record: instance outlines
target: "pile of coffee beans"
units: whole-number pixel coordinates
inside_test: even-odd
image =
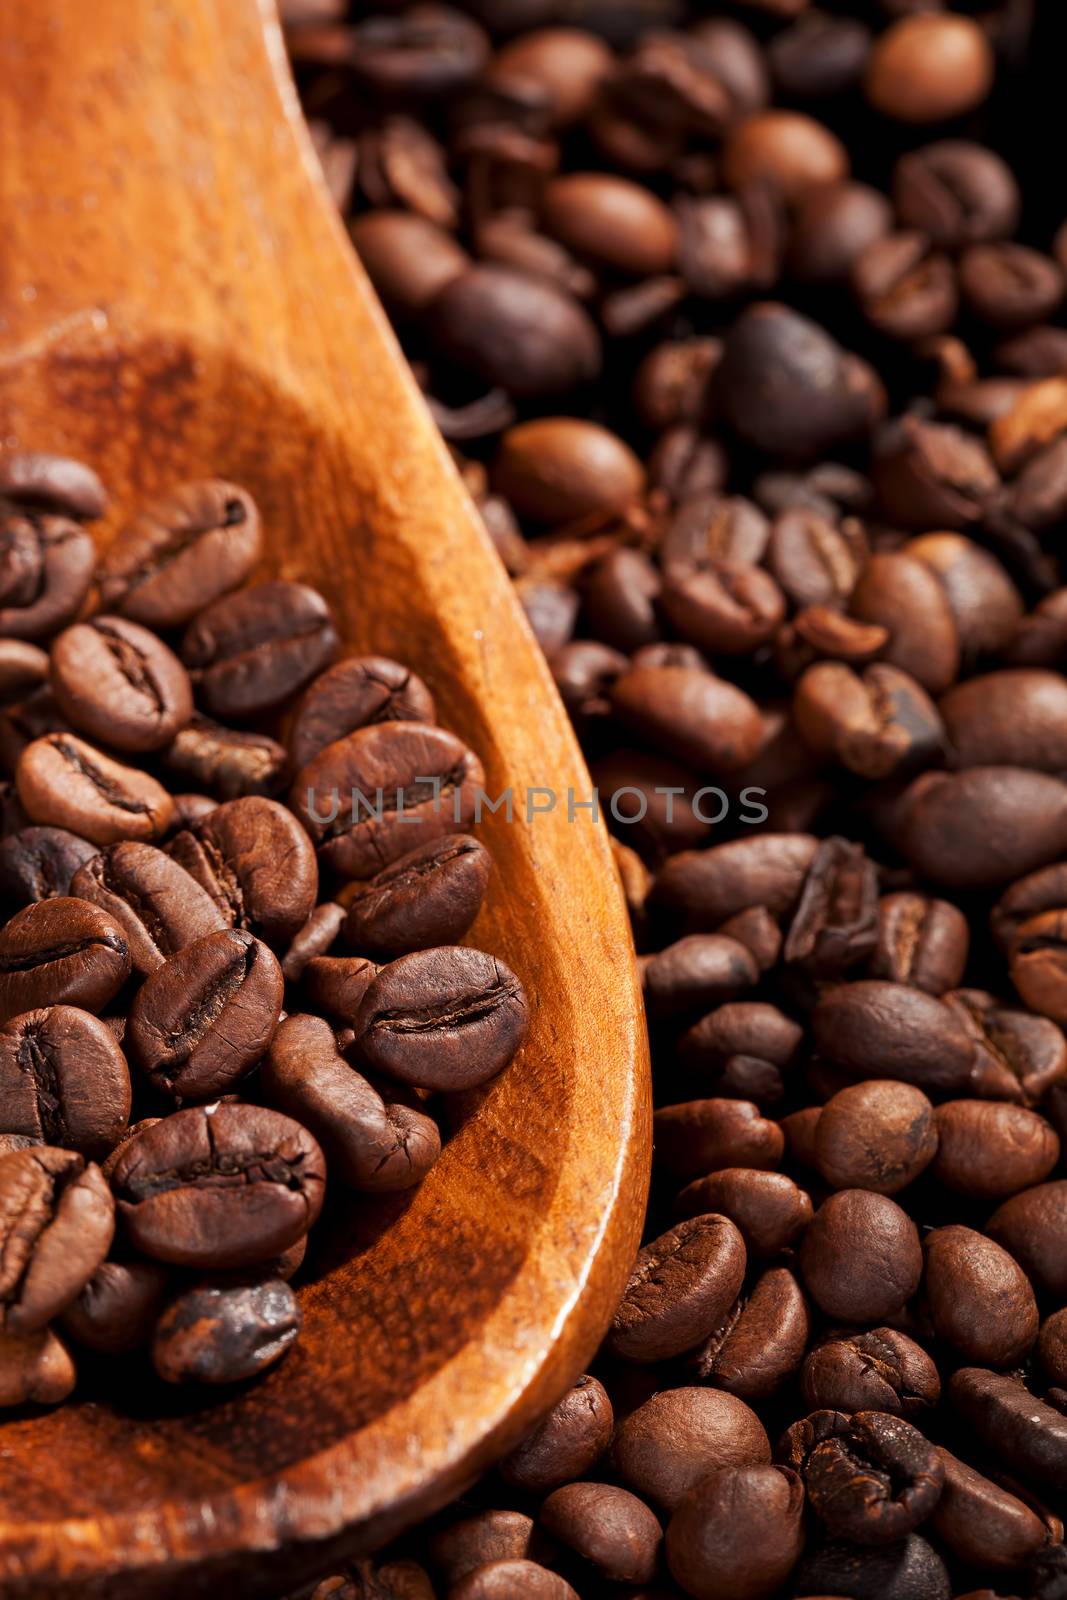
[[[254,1377],[281,1358],[300,1334],[301,1308],[291,1286],[329,1183],[367,1195],[407,1189],[423,1180],[442,1149],[434,1097],[482,1084],[510,1062],[525,1034],[528,1010],[520,980],[495,957],[460,944],[478,915],[493,866],[487,849],[466,831],[483,776],[478,756],[436,722],[432,692],[416,674],[389,658],[337,657],[340,643],[325,599],[298,581],[247,582],[265,543],[258,510],[245,490],[223,481],[192,481],[142,509],[98,558],[87,523],[105,512],[106,494],[91,470],[71,460],[7,454],[0,461],[0,752],[10,776],[2,788],[0,975],[0,1407],[59,1403],[75,1389],[78,1352],[113,1358],[144,1347],[166,1383],[229,1384]]]
[[[1061,1520],[1067,1500],[1067,912],[1067,195],[1055,160],[1057,9],[1018,0],[455,0],[450,4],[286,0],[287,41],[315,140],[352,237],[510,573],[582,740],[617,851],[641,958],[656,1078],[655,1169],[645,1248],[594,1369],[493,1475],[435,1523],[316,1592],[317,1598],[755,1600],[776,1595],[888,1600],[1067,1595]]]

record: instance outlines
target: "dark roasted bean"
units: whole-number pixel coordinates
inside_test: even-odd
[[[280,1359],[298,1337],[303,1317],[293,1292],[286,1283],[275,1280],[247,1287],[220,1288],[207,1286],[188,1291],[170,1304],[156,1326],[150,1352],[156,1372],[168,1383],[232,1384],[255,1376]]]
[[[849,1413],[873,1411],[919,1417],[938,1403],[941,1391],[940,1379],[934,1362],[918,1344],[901,1332],[891,1328],[877,1328],[866,1332],[844,1333],[827,1338],[806,1357],[801,1375],[801,1388],[805,1402],[814,1409],[826,1409]]]
[[[107,494],[97,474],[85,463],[70,458],[38,452],[19,452],[0,456],[0,499],[21,508],[81,520],[94,520],[104,515],[107,508]]]
[[[795,1472],[771,1464],[730,1468],[708,1476],[686,1495],[672,1517],[666,1536],[666,1554],[671,1573],[688,1594],[706,1600],[756,1600],[777,1591],[792,1570],[803,1547],[804,1489]]]
[[[247,796],[220,805],[171,842],[169,853],[219,905],[226,921],[261,935],[267,942],[282,944],[298,932],[312,912],[318,894],[318,873],[314,850],[305,830],[286,807],[265,797]]]
[[[422,843],[461,831],[475,818],[477,797],[483,792],[484,772],[476,756],[451,733],[419,722],[391,723],[362,728],[326,747],[299,772],[289,801],[328,867],[353,877],[370,877]]]
[[[126,935],[134,970],[146,975],[162,965],[167,958],[194,941],[229,925],[214,899],[172,858],[153,846],[125,840],[94,855],[72,875],[70,894],[102,907],[120,926]]]
[[[251,795],[273,795],[284,785],[288,763],[285,747],[265,734],[226,728],[195,712],[185,726],[162,753],[162,765],[174,780],[202,786],[224,801]]]
[[[255,585],[209,605],[191,622],[182,639],[181,655],[190,673],[199,703],[212,715],[243,720],[277,707],[303,686],[330,660],[339,645],[327,603],[318,592],[298,583],[275,581]]]
[[[616,1429],[611,1458],[617,1472],[633,1490],[671,1514],[689,1491],[709,1474],[731,1467],[769,1463],[771,1451],[766,1433],[755,1412],[733,1394],[697,1386],[660,1390],[623,1420]]]
[[[175,810],[171,795],[148,773],[120,763],[71,733],[52,733],[34,740],[21,754],[15,774],[19,797],[32,822],[67,829],[101,846],[127,839],[152,841],[168,831]]]
[[[777,1457],[801,1476],[809,1505],[832,1536],[859,1544],[886,1545],[902,1539],[930,1515],[941,1494],[945,1467],[939,1453],[915,1427],[898,1417],[868,1410],[850,1416],[823,1409],[792,1425],[780,1440]]]
[[[743,1239],[733,1223],[723,1216],[707,1215],[682,1222],[641,1250],[611,1327],[609,1347],[626,1359],[647,1362],[662,1360],[693,1348],[716,1327],[736,1297],[744,1274],[746,1257]]]
[[[46,1145],[74,1149],[98,1157],[110,1151],[125,1130],[131,1106],[131,1083],[125,1058],[107,1025],[88,1012],[69,1005],[54,1005],[16,1015],[0,1029],[0,1095],[5,1132],[28,1135]]]
[[[259,556],[262,536],[258,512],[249,494],[231,484],[208,480],[186,484],[148,506],[120,532],[103,557],[100,573],[100,595],[104,606],[151,628],[174,628],[187,622],[195,613],[245,581]]]
[[[500,1472],[507,1482],[525,1491],[543,1494],[584,1475],[604,1453],[611,1441],[613,1429],[613,1412],[607,1392],[595,1378],[583,1374],[547,1415],[500,1464]]]
[[[949,1383],[949,1399],[989,1451],[1014,1472],[1048,1490],[1063,1492],[1067,1487],[1067,1418],[1031,1394],[1017,1378],[977,1367],[965,1367],[954,1374]]]
[[[170,1278],[166,1268],[150,1261],[131,1259],[127,1261],[111,1260],[103,1262],[76,1298],[66,1308],[62,1316],[63,1327],[78,1343],[95,1352],[108,1355],[127,1354],[146,1343],[162,1309]]]
[[[76,1297],[106,1257],[115,1230],[114,1204],[99,1168],[75,1152],[43,1146],[9,1153],[0,1160],[0,1334],[28,1334],[42,1329]]]
[[[923,1290],[937,1336],[956,1347],[968,1361],[1008,1367],[1025,1355],[1037,1337],[1039,1318],[1031,1284],[1015,1260],[994,1241],[969,1228],[954,1225],[936,1229],[923,1240],[926,1259]]]
[[[270,1259],[304,1236],[321,1210],[326,1168],[317,1141],[289,1117],[253,1105],[226,1104],[177,1112],[144,1129],[125,1144],[111,1176],[118,1211],[131,1244],[150,1258],[202,1270],[251,1266]]]
[[[784,1267],[770,1268],[755,1281],[750,1293],[739,1298],[722,1323],[691,1359],[700,1379],[752,1403],[767,1399],[799,1368],[810,1332],[810,1319],[806,1300],[794,1275]]]
[[[97,1012],[116,994],[131,971],[129,944],[119,924],[109,914],[83,900],[69,897],[56,897],[27,906],[10,919],[0,933],[0,1017],[3,1021],[39,1007],[61,1004],[75,1005]]]
[[[226,1092],[267,1052],[280,1016],[284,994],[284,979],[276,958],[267,947],[244,930],[225,929],[191,941],[153,970],[132,999],[124,1042],[134,1062],[146,1072],[155,1086],[179,1102],[211,1100]]]
[[[374,977],[363,998],[354,1022],[356,1054],[372,1070],[419,1087],[447,1090],[471,1088],[488,1080],[511,1062],[526,1033],[529,1007],[521,983],[504,963],[477,950],[446,946],[408,954],[387,965]]]
[[[890,1198],[867,1190],[847,1189],[835,1193],[819,1208],[801,1241],[799,1259],[805,1285],[826,1316],[848,1322],[876,1322],[897,1314],[918,1287],[922,1272],[922,1255],[917,1228],[904,1211]]]
[[[357,1189],[382,1193],[407,1188],[420,1182],[440,1152],[440,1136],[432,1118],[401,1103],[389,1105],[338,1051],[333,1030],[322,1018],[305,1015],[289,1016],[281,1023],[271,1043],[260,1075],[265,1095],[278,1108],[293,1116],[317,1138],[327,1157],[331,1174]]]
[[[480,909],[490,877],[491,859],[484,847],[471,836],[460,835],[432,840],[382,870],[350,901],[344,928],[345,941],[375,960],[437,945],[454,944],[468,932]]]
[[[5,514],[0,500],[0,636],[32,640],[48,638],[78,613],[90,586],[96,556],[92,539],[78,524],[60,515],[26,516]]]
[[[370,723],[409,721],[432,724],[435,720],[434,699],[424,682],[411,670],[385,657],[355,656],[333,665],[312,682],[296,708],[287,740],[294,768],[302,768],[325,746]]]
[[[96,845],[64,829],[31,825],[7,835],[0,843],[0,886],[6,899],[17,907],[56,896],[69,896],[73,877],[79,869],[97,853]]]
[[[141,625],[120,617],[99,616],[65,629],[51,645],[51,685],[61,711],[73,727],[90,738],[125,752],[157,750],[171,741],[192,715],[192,690],[186,670],[165,644]]]

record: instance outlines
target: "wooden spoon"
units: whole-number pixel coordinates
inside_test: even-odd
[[[76,1404],[0,1423],[0,1591],[5,1596],[271,1595],[381,1541],[460,1490],[562,1392],[597,1346],[632,1261],[641,1223],[649,1154],[646,1047],[628,931],[605,834],[582,809],[567,818],[567,788],[585,800],[590,783],[544,663],[325,194],[286,70],[280,31],[266,0],[36,0],[0,7],[0,273],[0,447],[66,451],[91,461],[115,494],[114,528],[138,499],[190,475],[217,474],[247,485],[262,506],[272,548],[268,570],[321,585],[334,603],[348,647],[400,655],[430,680],[443,720],[481,752],[492,796],[513,790],[515,816],[488,815],[481,831],[499,866],[488,905],[471,936],[520,972],[534,1007],[529,1043],[452,1140],[423,1188],[375,1210],[354,1203],[301,1297],[306,1330],[287,1360],[247,1391],[203,1399],[140,1384],[136,1363],[86,1375]],[[559,793],[556,810],[526,821],[524,791],[540,784]]]

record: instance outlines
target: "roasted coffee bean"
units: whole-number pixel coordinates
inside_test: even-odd
[[[62,1315],[63,1329],[81,1345],[100,1354],[113,1355],[128,1354],[147,1342],[162,1310],[170,1278],[165,1268],[153,1262],[132,1259],[104,1261]]]
[[[801,966],[817,978],[841,977],[848,969],[865,961],[874,949],[877,932],[877,878],[873,864],[868,861],[861,846],[854,845],[844,838],[831,838],[820,843],[810,865],[803,890],[782,951],[783,959]]]
[[[941,1495],[931,1517],[930,1527],[959,1559],[978,1569],[1011,1569],[1023,1566],[1048,1542],[1049,1530],[1039,1516],[1019,1498],[943,1448],[938,1451],[945,1469]]]
[[[860,1189],[844,1189],[834,1194],[819,1207],[801,1240],[799,1259],[805,1285],[826,1316],[846,1322],[877,1322],[896,1315],[918,1287],[922,1273],[922,1254],[916,1225],[896,1203],[884,1195]]]
[[[852,1600],[949,1600],[954,1591],[945,1564],[931,1544],[919,1534],[913,1533],[901,1541],[880,1547],[858,1546],[840,1541],[810,1544],[794,1576],[797,1593],[812,1597],[825,1596],[826,1600],[846,1595]]]
[[[346,914],[344,906],[335,901],[327,901],[317,905],[305,924],[294,936],[282,961],[283,974],[288,981],[297,982],[302,978],[310,962],[327,953],[334,943],[344,923]]]
[[[737,1228],[725,1217],[710,1215],[684,1221],[641,1250],[612,1324],[608,1346],[618,1355],[632,1361],[649,1362],[670,1358],[694,1347],[716,1327],[736,1297],[744,1275],[746,1258],[744,1243]]]
[[[243,584],[261,553],[262,533],[258,511],[249,494],[231,484],[211,479],[187,483],[146,507],[123,529],[102,557],[99,580],[103,606],[148,627],[166,629],[180,626],[205,607]]]
[[[403,1104],[387,1104],[360,1073],[351,1067],[338,1050],[332,1027],[323,1019],[308,1015],[290,1015],[278,1026],[262,1067],[261,1080],[265,1096],[279,1109],[294,1117],[316,1137],[325,1152],[331,1174],[358,1190],[385,1192],[408,1188],[420,1182],[440,1153],[440,1136],[432,1118]]]
[[[1058,673],[1023,669],[981,675],[955,687],[942,697],[939,706],[951,749],[951,764],[958,768],[1001,765],[1057,774],[1067,770],[1067,685]]]
[[[132,966],[128,942],[120,926],[109,914],[85,901],[68,897],[56,897],[27,906],[10,919],[0,933],[0,1019],[5,1022],[21,1013],[51,1005],[74,1005],[98,1012],[116,994],[129,975]]]
[[[713,1212],[726,1216],[738,1227],[750,1257],[771,1258],[788,1247],[812,1218],[812,1204],[809,1196],[784,1174],[745,1168],[725,1168],[693,1181],[677,1196],[676,1211],[682,1217],[697,1216]]]
[[[936,1229],[924,1239],[925,1256],[924,1293],[933,1325],[939,1337],[956,1347],[969,1361],[1008,1367],[1025,1355],[1036,1339],[1040,1321],[1030,1282],[1012,1257],[994,1241],[969,1228],[955,1225]]]
[[[532,1561],[507,1559],[491,1562],[470,1572],[448,1591],[448,1600],[512,1600],[520,1593],[524,1600],[579,1600],[577,1593],[562,1576]]]
[[[944,996],[975,1040],[973,1091],[984,1099],[1004,1099],[1036,1107],[1048,1090],[1067,1077],[1067,1039],[1057,1025],[1048,1019],[1001,1005],[996,998],[980,989],[956,989]]]
[[[650,958],[644,969],[643,982],[646,1006],[651,1017],[686,1017],[732,999],[758,982],[760,969],[750,951],[736,940],[720,934],[693,934],[680,940]]]
[[[685,1387],[660,1390],[617,1425],[611,1458],[616,1471],[630,1487],[669,1515],[695,1485],[711,1473],[732,1467],[769,1463],[771,1451],[765,1430],[753,1410],[732,1394],[708,1388]]]
[[[794,1275],[783,1267],[767,1269],[755,1282],[749,1295],[740,1297],[721,1324],[691,1360],[700,1379],[754,1404],[772,1395],[800,1366],[810,1332],[810,1319],[806,1300]]]
[[[595,1378],[584,1374],[547,1415],[500,1464],[499,1470],[507,1482],[522,1490],[536,1494],[543,1494],[584,1476],[604,1453],[611,1442],[613,1429],[613,1412],[607,1392]]]
[[[373,285],[393,317],[399,320],[420,316],[441,289],[471,265],[468,254],[454,237],[431,219],[407,211],[384,209],[354,217],[349,228],[351,239]]]
[[[864,980],[832,988],[819,1001],[811,1018],[816,1045],[822,1054],[857,1080],[876,1074],[938,1093],[956,1092],[969,1086],[974,1062],[974,1044],[955,1012],[942,1002],[914,987],[875,980]]]
[[[945,15],[916,13],[898,18],[877,40],[866,65],[865,90],[873,106],[887,116],[907,123],[927,123],[959,116],[981,102],[990,90],[993,76],[993,56],[985,35],[974,20],[954,12]]]
[[[1010,766],[977,766],[955,775],[942,775],[916,793],[907,811],[905,830],[906,853],[913,866],[936,885],[960,890],[1000,887],[1048,863],[1067,848],[1067,785],[1050,775]]]
[[[520,516],[542,523],[560,523],[624,511],[639,496],[644,486],[644,472],[638,459],[624,442],[601,425],[573,418],[541,418],[515,426],[504,435],[491,472],[495,490],[506,497]]]
[[[1063,272],[1055,261],[1023,244],[1002,242],[973,244],[963,251],[959,264],[960,287],[971,312],[981,320],[1001,331],[1011,332],[1042,321],[1055,312],[1064,296],[1065,280]]]
[[[320,593],[304,585],[279,580],[244,588],[238,595],[215,601],[200,612],[187,629],[181,643],[181,656],[191,675],[199,703],[213,716],[247,719],[280,705],[315,676],[336,652],[338,641],[329,608]]]
[[[662,1536],[662,1527],[652,1511],[636,1495],[616,1486],[588,1481],[569,1484],[552,1492],[542,1505],[538,1519],[542,1528],[610,1582],[643,1583],[654,1577]]]
[[[785,510],[775,518],[767,551],[767,564],[784,591],[797,607],[824,606],[835,608],[847,602],[856,584],[867,553],[858,538],[850,535],[827,517],[809,509],[795,508]]]
[[[797,684],[793,704],[794,719],[800,735],[816,755],[837,760],[850,771],[869,781],[898,777],[940,760],[946,740],[941,719],[932,701],[914,678],[887,663],[872,663],[858,673],[844,663],[820,661],[807,668]]]
[[[1021,201],[1018,186],[1009,167],[994,151],[968,140],[946,138],[900,156],[893,173],[893,200],[903,226],[924,231],[937,245],[952,250],[1009,236],[1017,225]]]
[[[169,853],[218,905],[225,921],[260,934],[267,941],[280,944],[290,938],[308,921],[318,893],[318,873],[314,850],[303,827],[283,805],[266,798],[248,796],[220,805],[171,842]]]
[[[517,398],[537,398],[560,394],[595,380],[601,369],[601,345],[596,326],[576,298],[543,279],[496,264],[477,264],[448,281],[431,302],[427,316],[431,336],[440,354],[491,385],[498,385]]]
[[[547,1553],[548,1542],[538,1529],[532,1518],[518,1511],[490,1509],[463,1516],[430,1534],[427,1543],[427,1552],[434,1570],[448,1586],[454,1585],[478,1569],[500,1561],[536,1561]]]
[[[654,1115],[654,1132],[657,1160],[664,1170],[680,1180],[689,1180],[712,1171],[735,1167],[747,1167],[760,1170],[777,1167],[784,1148],[784,1138],[777,1124],[763,1117],[757,1104],[741,1100],[715,1097],[661,1108]]]
[[[686,766],[654,754],[634,750],[628,745],[592,765],[592,775],[599,794],[610,798],[611,813],[626,830],[626,838],[647,862],[658,865],[673,849],[687,849],[701,842],[709,832],[708,811],[702,808],[708,797],[698,798],[701,783]]]
[[[879,903],[877,943],[870,959],[869,971],[872,977],[915,987],[937,997],[956,987],[962,979],[970,946],[970,933],[966,918],[951,902],[910,891],[902,891],[882,897]]]
[[[666,528],[658,552],[660,564],[668,578],[714,566],[718,562],[737,563],[748,569],[759,564],[767,551],[770,529],[767,519],[757,506],[741,496],[727,496],[717,493],[705,493],[686,497],[673,514]]]
[[[288,764],[285,747],[265,734],[228,729],[195,712],[191,718],[162,753],[162,764],[173,780],[202,786],[223,801],[251,795],[272,795],[284,785]]]
[[[409,721],[431,724],[436,720],[433,696],[422,679],[406,667],[385,657],[357,656],[342,660],[319,675],[305,692],[296,709],[288,736],[288,746],[294,767],[300,769],[329,744],[370,723]]]
[[[256,1265],[270,1259],[305,1235],[322,1207],[326,1168],[319,1146],[309,1133],[286,1116],[257,1106],[224,1103],[212,1108],[193,1108],[177,1112],[138,1133],[126,1143],[110,1177],[118,1211],[131,1244],[151,1259],[207,1271]]]
[[[947,256],[932,248],[930,239],[922,232],[898,231],[875,238],[852,262],[849,279],[863,316],[877,332],[889,338],[912,343],[946,333],[956,321],[959,302],[956,270]]]
[[[648,557],[638,550],[618,546],[589,566],[583,575],[582,593],[585,617],[590,629],[602,643],[597,649],[607,645],[618,651],[636,651],[659,640],[661,631],[656,606],[661,597],[663,586],[659,572]],[[607,684],[615,680],[628,665],[624,658],[618,669],[608,674]]]
[[[44,684],[48,677],[49,658],[45,651],[33,644],[19,639],[0,639],[0,702],[5,704],[20,701]]]
[[[872,418],[870,399],[857,380],[845,352],[819,325],[779,304],[765,303],[751,307],[735,320],[724,341],[723,355],[714,377],[715,392],[728,420],[747,444],[790,460],[809,458],[869,427]],[[842,177],[841,170],[823,173],[820,181]]]
[[[432,4],[420,4],[403,14],[366,16],[360,19],[353,30],[346,61],[362,86],[388,100],[439,96],[471,84],[489,58],[489,39],[477,22],[448,6]]]
[[[830,1336],[806,1357],[801,1374],[801,1389],[805,1403],[815,1410],[827,1409],[850,1414],[857,1412],[880,1412],[919,1418],[937,1404],[942,1389],[936,1366],[926,1352],[908,1336],[892,1328],[877,1328],[867,1331]]]
[[[906,415],[883,430],[878,439],[872,465],[872,476],[882,509],[895,525],[925,532],[931,528],[962,530],[980,519],[1000,488],[1000,478],[985,445],[957,426]],[[949,649],[943,634],[938,642],[940,655],[948,656]]]
[[[515,589],[533,633],[542,650],[547,656],[562,648],[572,640],[579,612],[580,599],[576,589],[561,581],[524,575],[516,580]]]
[[[665,1547],[669,1570],[687,1594],[698,1600],[756,1600],[775,1592],[787,1580],[803,1548],[804,1489],[795,1472],[771,1464],[728,1468],[710,1475],[689,1491],[675,1512],[667,1529]]]
[[[184,667],[162,641],[142,626],[121,617],[101,615],[63,630],[51,648],[51,685],[62,713],[75,729],[93,739],[124,752],[157,750],[170,742],[192,715],[192,687]]]
[[[771,639],[785,616],[785,600],[774,579],[763,568],[744,562],[721,559],[695,570],[668,574],[658,604],[680,637],[702,649],[715,654],[742,655],[753,653]]]
[[[491,868],[491,856],[477,840],[464,834],[428,842],[379,872],[349,904],[343,938],[359,951],[378,959],[438,945],[454,944],[468,932],[483,902]]]
[[[945,1469],[939,1453],[916,1428],[901,1418],[869,1410],[852,1415],[824,1409],[792,1425],[783,1436],[777,1451],[777,1458],[797,1472],[803,1482],[808,1504],[832,1536],[859,1544],[886,1545],[903,1538],[928,1517],[940,1497]]]
[[[1052,1126],[1042,1116],[1021,1106],[980,1100],[955,1100],[939,1106],[935,1112],[938,1146],[932,1170],[934,1177],[949,1189],[979,1199],[999,1200],[1043,1182],[1055,1166],[1060,1154],[1060,1140]]]
[[[777,189],[785,200],[796,201],[808,189],[822,184],[840,181],[848,175],[848,157],[844,148],[827,128],[804,114],[777,109],[758,112],[742,120],[730,134],[723,152],[723,174],[729,187],[743,190],[754,184],[767,183]]]
[[[793,1063],[803,1037],[803,1029],[776,1007],[765,1002],[742,1000],[719,1005],[684,1034],[679,1047],[681,1057],[686,1066],[698,1072],[719,1069],[732,1057],[742,1055],[765,1059],[780,1069],[786,1069]],[[751,913],[741,913],[729,922],[740,935],[740,918]],[[753,908],[752,914],[767,915],[763,908]]]
[[[383,968],[368,986],[354,1023],[356,1054],[371,1070],[419,1087],[455,1090],[476,1087],[502,1070],[511,1061],[527,1033],[528,1005],[521,983],[506,964],[480,951],[448,946],[407,954]]]
[[[103,516],[107,508],[107,494],[98,476],[86,463],[70,458],[38,452],[17,452],[0,456],[0,499],[21,508],[82,520],[94,520]]]
[[[1018,1378],[977,1367],[965,1367],[953,1374],[949,1384],[949,1399],[988,1450],[1011,1471],[1035,1482],[1044,1492],[1067,1490],[1067,1418],[1030,1393]]]
[[[12,775],[16,772],[20,758],[29,744],[47,734],[70,732],[69,726],[61,713],[50,688],[44,687],[34,691],[20,704],[0,714],[0,762]],[[23,820],[30,820],[25,814],[23,807]]]
[[[1059,1387],[1067,1387],[1067,1307],[1051,1314],[1043,1323],[1040,1330],[1037,1349],[1039,1359],[1044,1370]]]
[[[867,1189],[880,1194],[895,1194],[915,1180],[938,1155],[940,1121],[925,1093],[905,1082],[871,1079],[838,1091],[825,1105],[815,1131],[815,1161],[821,1176],[832,1189]]]
[[[1061,910],[1038,914],[1024,921],[1017,930],[1011,955],[1011,976],[1018,993],[1030,1007],[1059,1022],[1067,1022],[1067,964],[1064,935],[1067,930],[1067,923]]]
[[[0,1028],[0,1093],[5,1131],[29,1136],[45,1145],[72,1149],[97,1157],[111,1150],[127,1125],[131,1104],[131,1086],[126,1060],[107,1025],[88,1012],[69,1005],[55,1005],[17,1015]]]
[[[991,1215],[986,1231],[1018,1261],[1038,1289],[1056,1300],[1067,1300],[1067,1262],[1061,1245],[1067,1225],[1067,1180],[1057,1180],[1035,1186],[1009,1198]]]
[[[910,540],[904,547],[903,553],[924,563],[934,572],[943,586],[954,618],[965,663],[1002,651],[1011,645],[1019,630],[1024,611],[1022,598],[1001,563],[983,546],[960,534],[946,532],[924,535]]]
[[[0,1162],[0,1335],[39,1332],[75,1298],[106,1257],[114,1234],[115,1216],[113,1201],[99,1168],[75,1152],[43,1146],[6,1154]]]
[[[144,975],[155,971],[167,958],[198,939],[225,928],[229,922],[210,895],[172,858],[153,846],[130,840],[108,847],[84,863],[72,876],[71,894],[101,907],[118,923],[126,936],[134,970]]]
[[[554,651],[549,658],[549,665],[560,697],[576,725],[598,718],[605,718],[610,712],[609,686],[629,667],[627,657],[614,648],[591,641],[575,640]]]
[[[133,1061],[147,1074],[155,1086],[178,1102],[213,1100],[228,1091],[267,1051],[278,1023],[284,996],[284,981],[279,963],[267,947],[244,930],[227,929],[199,938],[180,949],[150,974],[132,999],[124,1041]]]
[[[36,640],[47,638],[66,625],[80,610],[91,583],[96,552],[91,537],[76,523],[61,515],[26,516],[6,514],[0,501],[0,637]]]
[[[67,829],[101,846],[127,839],[153,841],[169,829],[174,813],[172,796],[152,777],[142,770],[123,765],[73,734],[52,733],[34,740],[21,754],[15,774],[19,797],[32,822]]]
[[[863,621],[887,627],[891,638],[884,654],[887,662],[906,672],[930,693],[940,693],[954,681],[959,671],[960,647],[958,628],[944,589],[926,564],[902,553],[875,553],[870,557],[852,593],[849,605],[853,615]]]
[[[68,1397],[75,1386],[76,1372],[68,1351],[50,1327],[26,1335],[0,1332],[0,1409],[27,1405],[55,1405]]]
[[[362,957],[341,957],[319,956],[309,960],[303,974],[303,989],[310,1003],[352,1027],[367,989],[380,970],[376,964]]]
[[[57,896],[69,896],[72,879],[79,868],[96,854],[96,846],[65,829],[31,825],[9,834],[0,841],[0,889],[8,903],[21,906]]]
[[[854,262],[877,240],[888,234],[892,224],[892,209],[883,195],[863,182],[843,182],[809,189],[799,199],[794,210],[789,246],[788,260],[792,273],[802,281],[820,284],[840,284],[846,282]]]
[[[368,878],[423,843],[461,831],[475,818],[477,796],[483,792],[484,772],[476,756],[455,735],[424,723],[390,723],[362,728],[326,747],[298,773],[289,802],[313,840],[325,865],[352,877]]]
[[[652,276],[672,270],[677,252],[677,224],[673,213],[650,191],[628,179],[600,173],[572,173],[552,179],[546,186],[542,200],[542,220],[547,230],[577,256],[596,266],[634,276]]]
[[[299,1305],[289,1285],[275,1280],[249,1287],[219,1288],[207,1286],[188,1291],[170,1304],[156,1326],[151,1345],[152,1362],[158,1375],[169,1383],[227,1384],[252,1378],[280,1359],[298,1337],[303,1317]]]
[[[735,840],[703,852],[683,851],[672,857],[656,877],[652,896],[660,907],[681,914],[698,927],[714,928],[740,911],[762,904],[773,916],[781,916],[795,908],[818,843],[810,834],[785,833]]]

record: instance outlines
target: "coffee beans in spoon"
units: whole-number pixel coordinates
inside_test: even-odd
[[[560,1444],[534,1483],[491,1473],[464,1502],[342,1581],[365,1593],[399,1562],[417,1562],[426,1594],[634,1596],[626,1552],[643,1545],[606,1488],[623,1486],[660,1519],[664,1543],[641,1599],[1036,1597],[1063,1586],[1062,1491],[1067,1105],[1067,852],[1064,738],[1067,649],[1067,203],[1047,150],[1061,110],[1055,9],[1003,0],[742,0],[458,0],[441,7],[288,0],[284,18],[299,86],[346,224],[514,582],[588,757],[632,915],[647,1003],[657,1116],[652,1197],[640,1263],[591,1374],[615,1409],[615,1441],[576,1451],[573,1393],[534,1432],[529,1450]],[[419,951],[426,938],[405,907],[410,872],[457,884],[427,841],[425,860],[379,862],[348,911],[373,963]],[[379,977],[312,958],[304,985],[333,994],[353,1025]],[[795,1461],[781,1437],[812,1436]]]
[[[216,1387],[250,1380],[281,1359],[299,1336],[303,1314],[288,1279],[298,1270],[329,1183],[335,1207],[420,1184],[442,1151],[434,1095],[481,1084],[508,1066],[523,1040],[529,1011],[520,979],[494,956],[458,944],[475,922],[493,873],[490,853],[470,832],[482,766],[460,738],[437,725],[433,693],[408,667],[384,657],[343,658],[328,600],[299,581],[246,584],[263,542],[259,512],[246,490],[217,480],[182,485],[134,515],[101,558],[94,602],[92,522],[107,501],[90,468],[53,456],[0,458],[0,748],[9,766],[0,868],[0,1405],[56,1404],[75,1389],[81,1357],[139,1359],[167,1384]]]

